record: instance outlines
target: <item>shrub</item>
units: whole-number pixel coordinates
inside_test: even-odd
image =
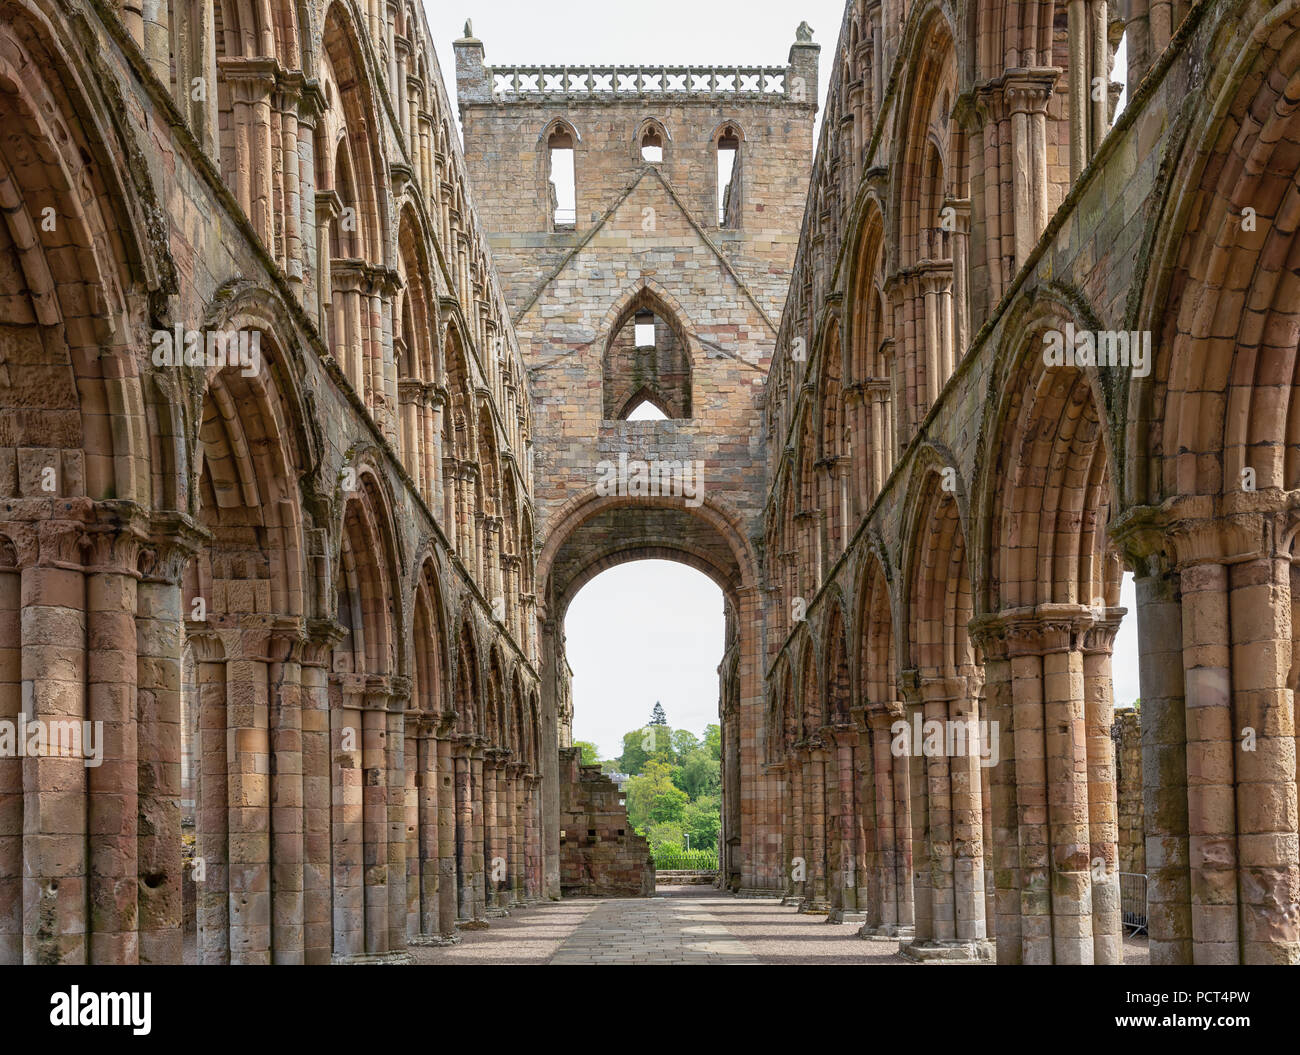
[[[656,870],[717,870],[719,866],[717,849],[696,849],[686,850],[680,847],[665,843],[652,849]]]

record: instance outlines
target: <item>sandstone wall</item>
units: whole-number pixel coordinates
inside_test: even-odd
[[[655,869],[647,841],[632,830],[618,784],[600,772],[599,766],[583,766],[579,748],[561,748],[560,753],[561,796],[560,813],[560,846],[561,890],[564,896],[606,896],[649,897],[654,893]]]

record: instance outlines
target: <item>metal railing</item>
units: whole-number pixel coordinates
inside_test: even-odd
[[[1119,873],[1120,886],[1121,913],[1123,926],[1133,934],[1147,933],[1147,875],[1138,873],[1124,873]]]

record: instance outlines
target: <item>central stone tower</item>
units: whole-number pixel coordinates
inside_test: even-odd
[[[485,66],[483,43],[469,35],[455,43],[457,84],[467,164],[478,210],[503,282],[531,386],[538,555],[536,590],[542,639],[544,736],[553,721],[558,746],[571,744],[571,699],[562,628],[567,603],[587,580],[615,564],[648,557],[678,560],[711,575],[726,595],[727,647],[719,669],[723,746],[723,869],[731,888],[757,890],[778,866],[779,823],[760,815],[762,768],[764,638],[759,547],[767,469],[763,392],[801,227],[812,157],[819,47],[802,24],[785,66]],[[557,781],[552,780],[547,829],[558,819]],[[637,669],[636,643],[629,643],[629,676]],[[646,404],[661,416],[644,420]]]

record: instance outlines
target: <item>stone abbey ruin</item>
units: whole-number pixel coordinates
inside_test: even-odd
[[[613,783],[576,757],[564,613],[583,584],[621,562],[660,557],[698,568],[724,591],[726,634],[719,670],[723,800],[719,887],[857,924],[845,941],[894,940],[916,961],[1103,964],[1122,960],[1121,873],[1143,873],[1152,964],[1300,963],[1296,691],[1300,666],[1300,0],[849,0],[840,27],[797,28],[784,66],[495,66],[468,23],[445,77],[420,4],[396,0],[0,0],[0,963],[394,963],[561,893],[646,895],[654,875]],[[1121,620],[1138,625],[1141,707],[1116,718],[1110,657]],[[1136,611],[1119,607],[1124,573],[1136,578]],[[572,205],[556,192],[560,163],[573,171]]]

